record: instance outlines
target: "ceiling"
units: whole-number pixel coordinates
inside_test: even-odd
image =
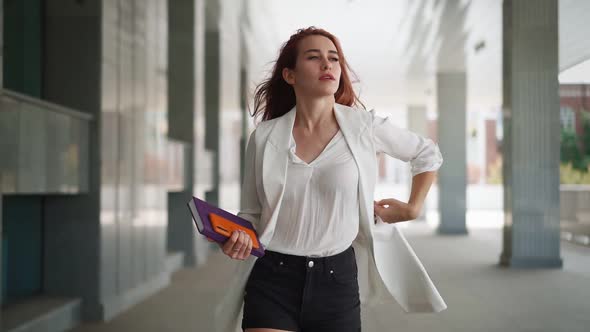
[[[436,72],[455,71],[465,71],[468,87],[468,110],[498,109],[501,104],[502,0],[300,0],[296,1],[276,0],[257,0],[249,3],[251,33],[256,34],[257,57],[251,62],[259,74],[256,79],[262,78],[270,67],[269,63],[274,60],[280,47],[297,29],[313,25],[330,31],[339,38],[348,61],[360,80],[355,86],[367,108],[378,108],[385,111],[405,110],[408,104],[434,105],[435,77]],[[590,15],[590,0],[561,0],[559,4],[560,34],[560,68],[564,69],[590,57],[590,38],[585,37],[590,28],[582,29]]]

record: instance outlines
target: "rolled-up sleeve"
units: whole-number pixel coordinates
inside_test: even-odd
[[[241,188],[240,209],[237,215],[251,222],[256,229],[259,223],[261,212],[261,204],[257,193],[255,165],[256,156],[255,129],[249,137],[245,154],[244,173],[244,180]]]
[[[421,136],[411,131],[395,125],[389,116],[385,117],[378,116],[374,110],[371,110],[374,141],[377,152],[383,152],[390,156],[406,162],[410,162],[412,176],[421,173],[429,171],[436,171],[441,167],[443,160],[442,155],[437,144],[430,139]]]

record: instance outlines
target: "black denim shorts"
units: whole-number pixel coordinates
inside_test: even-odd
[[[290,255],[269,251],[261,258],[257,259],[249,277],[245,289],[242,328],[270,328],[291,331],[356,332],[361,331],[360,303],[356,261],[353,246],[341,253],[326,257],[310,257]]]

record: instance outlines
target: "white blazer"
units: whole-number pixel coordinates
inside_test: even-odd
[[[359,173],[359,233],[353,244],[355,250],[358,269],[359,292],[363,311],[377,305],[383,306],[398,303],[405,312],[439,312],[447,307],[417,256],[395,224],[387,224],[378,218],[375,225],[373,205],[377,170],[376,152],[383,152],[395,158],[411,163],[413,175],[426,171],[436,171],[443,162],[437,145],[432,141],[393,124],[390,119],[377,116],[374,111],[367,111],[335,103],[334,109],[336,119],[358,167]],[[272,238],[283,196],[291,135],[296,113],[294,106],[289,112],[278,118],[261,122],[251,135],[246,149],[244,182],[242,187],[240,211],[238,215],[252,222],[258,233],[262,244],[266,246]],[[244,261],[237,261],[236,268],[226,292],[216,308],[214,318],[218,331],[229,332],[240,331],[243,297],[246,282],[257,257],[251,256]]]

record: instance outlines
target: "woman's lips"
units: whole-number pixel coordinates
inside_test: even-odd
[[[333,76],[331,75],[324,75],[320,77],[320,80],[335,80]]]

